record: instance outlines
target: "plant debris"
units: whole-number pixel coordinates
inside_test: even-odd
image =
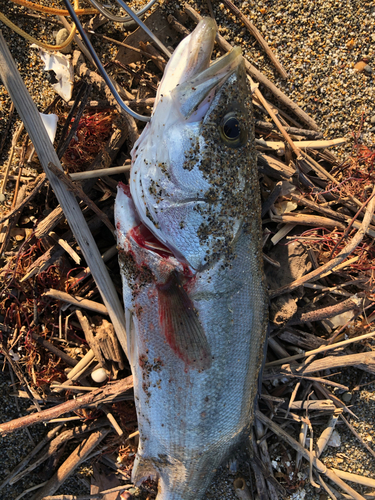
[[[75,73],[72,96],[63,100],[48,91],[43,112],[58,115],[58,132],[51,152],[43,156],[36,138],[30,147],[29,121],[15,121],[14,104],[9,102],[9,119],[1,125],[4,167],[0,167],[0,354],[11,376],[14,401],[29,401],[29,412],[0,425],[1,437],[41,422],[49,422],[48,432],[3,480],[0,490],[7,491],[37,469],[37,481],[20,493],[34,500],[88,497],[55,494],[67,478],[81,467],[92,498],[128,498],[153,499],[156,495],[156,484],[147,480],[139,489],[131,484],[131,470],[139,440],[120,302],[121,289],[113,224],[113,206],[117,183],[128,179],[131,149],[143,125],[121,111],[75,34],[74,54],[69,58]],[[303,498],[310,483],[310,498],[374,498],[375,483],[366,467],[361,473],[345,470],[343,428],[349,431],[360,453],[375,457],[375,427],[366,417],[366,407],[374,414],[375,353],[375,249],[375,148],[363,142],[361,127],[350,136],[325,138],[316,119],[247,60],[246,69],[252,87],[262,204],[264,265],[271,299],[268,346],[255,422],[245,448],[251,459],[241,456],[239,465],[218,472],[232,480],[231,493],[220,498],[250,498],[256,491],[261,499]],[[122,97],[131,108],[149,116],[166,60],[142,30],[113,23],[89,10],[83,12],[90,35]],[[249,3],[226,0],[217,5],[201,1],[199,13],[190,2],[178,9],[171,1],[154,8],[145,22],[171,51],[192,30],[202,14],[216,15],[220,23],[216,54],[232,49],[227,22],[254,36],[283,79],[290,78],[274,52],[275,42],[267,43],[265,24],[248,15]],[[50,23],[59,23],[48,10],[36,15],[20,0],[14,10],[36,25],[45,27],[48,44],[52,42]],[[369,399],[362,402],[360,419],[351,406],[359,393]],[[267,16],[268,2],[261,2],[260,15]],[[355,38],[347,42],[346,51],[355,50]],[[104,53],[99,44],[111,42],[109,53]],[[84,246],[88,233],[92,237],[89,250]],[[346,143],[342,151],[328,149]],[[77,209],[82,220],[73,223]],[[36,82],[41,92],[47,82]],[[206,498],[219,496],[215,489]],[[15,15],[8,5],[5,14]],[[48,463],[43,474],[39,465]],[[252,474],[245,467],[251,462]]]

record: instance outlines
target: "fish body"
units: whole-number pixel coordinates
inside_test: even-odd
[[[212,19],[204,19],[192,34],[180,43],[168,64],[156,98],[153,115],[134,147],[129,186],[119,185],[115,208],[120,268],[122,276],[128,341],[128,354],[134,378],[134,391],[138,418],[140,439],[132,477],[136,484],[149,477],[160,479],[157,500],[198,500],[202,498],[218,467],[243,438],[251,423],[265,336],[267,303],[262,266],[260,204],[251,103],[242,57],[238,48],[209,65],[217,26]]]

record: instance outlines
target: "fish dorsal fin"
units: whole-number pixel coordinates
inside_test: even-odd
[[[205,370],[211,366],[211,354],[209,345],[204,331],[195,308],[192,301],[182,285],[179,273],[175,270],[170,276],[165,284],[158,286],[159,312],[160,323],[168,343],[177,356],[185,362],[190,367],[199,370]]]

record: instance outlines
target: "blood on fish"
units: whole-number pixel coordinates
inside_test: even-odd
[[[170,250],[157,239],[151,231],[141,222],[139,225],[133,228],[129,231],[127,236],[129,236],[141,247],[154,252],[164,258],[167,258],[171,256]]]
[[[132,198],[130,191],[130,189],[129,185],[127,185],[121,182],[119,182],[118,185],[123,191],[126,196],[130,198]]]

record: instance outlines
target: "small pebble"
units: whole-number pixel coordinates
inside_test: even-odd
[[[99,368],[91,373],[91,377],[95,382],[100,383],[104,382],[108,377],[106,372],[103,368]]]
[[[356,63],[354,67],[354,70],[358,72],[362,72],[364,71],[366,66],[367,66],[367,63],[363,61],[360,61]]]
[[[65,28],[61,28],[56,35],[56,44],[59,45],[63,44],[67,39],[69,35],[69,31]],[[60,50],[61,53],[66,54],[71,52],[72,50],[72,43],[71,43],[64,48]]]
[[[351,401],[352,397],[352,393],[348,392],[347,392],[343,394],[342,399],[345,403],[347,403]]]
[[[364,68],[364,71],[368,74],[372,74],[373,70],[371,66],[367,64]]]

